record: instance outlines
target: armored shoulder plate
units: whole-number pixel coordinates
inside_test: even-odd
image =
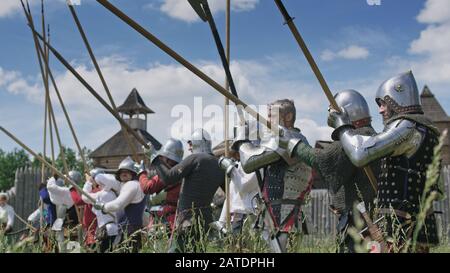
[[[274,151],[283,158],[284,161],[290,166],[298,162],[298,159],[294,158],[292,158],[288,150],[284,148],[280,147],[278,137],[273,136],[268,139],[264,140],[261,142],[261,146],[266,148],[267,149]],[[294,138],[301,139],[302,142],[307,144],[309,145],[307,140],[305,136],[300,133],[300,130],[296,129],[291,129],[290,131],[289,129],[290,136]]]
[[[394,121],[387,125],[382,133],[374,136],[366,136],[360,135],[351,130],[344,132],[341,137],[341,143],[347,155],[355,166],[361,167],[366,165],[374,160],[389,156],[404,154],[409,155],[415,152],[420,144],[422,136],[420,132],[416,130],[414,123],[408,120],[402,119]]]

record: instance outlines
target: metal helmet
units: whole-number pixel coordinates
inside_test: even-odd
[[[90,171],[90,175],[94,180],[95,178],[98,174],[104,174],[105,172],[105,170],[101,168],[95,168]]]
[[[82,180],[82,176],[81,173],[75,170],[71,170],[73,171],[69,171],[68,175],[70,179],[74,182],[78,184],[81,184]]]
[[[126,170],[131,172],[137,175],[138,171],[136,168],[135,163],[130,156],[128,156],[120,163],[118,169],[116,173],[116,178],[119,182],[120,181],[120,177],[119,176],[121,171]]]
[[[171,138],[162,146],[162,148],[158,151],[157,155],[166,157],[178,163],[182,161],[184,153],[183,145],[181,141],[177,139]]]
[[[60,178],[59,178],[55,180],[55,184],[60,187],[63,187],[64,185],[64,180]]]
[[[337,93],[334,97],[338,106],[344,108],[348,114],[351,122],[356,122],[362,120],[371,118],[370,111],[367,103],[364,97],[357,91],[352,89],[347,89],[349,90],[344,90]]]
[[[211,138],[209,134],[209,133],[202,129],[197,129],[192,133],[191,138],[191,140],[189,140],[192,146],[192,153],[196,154],[197,153],[212,153],[212,145]]]
[[[377,92],[375,100],[379,106],[381,104],[379,100],[382,100],[389,105],[392,110],[396,113],[409,113],[416,112],[423,113],[420,103],[419,97],[419,93],[416,81],[411,70],[407,72],[398,75],[389,79],[382,83]]]

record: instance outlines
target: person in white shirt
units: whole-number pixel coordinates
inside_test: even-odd
[[[99,169],[95,169],[90,172],[90,175],[86,175],[86,182],[84,185],[83,190],[98,202],[108,203],[115,200],[119,195],[121,183],[116,180],[114,175],[110,174],[105,174],[103,170]],[[107,251],[112,251],[115,240],[119,233],[118,221],[116,212],[104,213],[100,210],[92,208],[92,212],[96,215],[97,221],[96,239],[99,244],[99,250],[101,254]],[[86,196],[82,196],[84,203],[93,204]],[[99,185],[100,191],[92,192],[95,185]]]
[[[255,214],[253,201],[255,196],[259,194],[259,189],[258,180],[255,172],[249,174],[245,173],[239,161],[239,154],[231,149],[230,156],[236,161],[234,166],[226,171],[231,180],[229,188],[230,206],[231,225],[233,233],[239,233],[242,229],[245,218],[249,215]],[[226,209],[227,200],[225,200],[219,220],[216,225],[223,231],[230,232],[223,229],[226,224]]]
[[[112,201],[108,202],[103,202],[97,201],[93,207],[105,213],[116,212],[123,209],[125,213],[125,218],[122,224],[122,228],[129,237],[133,237],[130,241],[130,247],[132,252],[138,252],[141,247],[142,241],[140,229],[143,229],[143,215],[146,203],[145,195],[137,179],[137,174],[138,170],[135,162],[130,157],[126,157],[121,163],[116,173],[116,178],[121,184],[120,192],[118,197]]]
[[[74,201],[74,194],[78,195],[75,188],[64,186],[64,179],[52,177],[47,180],[47,188],[51,202],[56,206],[56,219],[52,226],[52,230],[56,232],[56,239],[58,242],[58,248],[60,252],[66,252],[66,247],[64,235],[64,227],[69,228],[70,231],[81,222],[81,217]],[[73,181],[79,184],[81,180],[79,176],[75,177],[73,176],[74,172],[70,171],[69,174],[69,178]],[[76,231],[69,234],[69,240],[77,241],[79,235]]]
[[[0,232],[2,232],[5,234],[12,232],[14,224],[14,220],[15,214],[13,207],[8,204],[8,195],[5,193],[0,193]]]

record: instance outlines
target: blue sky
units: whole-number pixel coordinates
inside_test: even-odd
[[[364,94],[371,108],[376,130],[383,129],[374,101],[375,90],[383,80],[412,68],[420,89],[427,84],[446,110],[450,109],[450,47],[446,46],[450,43],[450,9],[446,0],[381,0],[380,6],[369,6],[365,0],[284,0],[285,4],[333,91],[352,88]],[[297,106],[297,124],[311,141],[329,138],[330,129],[326,125],[326,109],[328,104],[315,78],[272,0],[231,0],[233,4],[232,21],[232,71],[241,97],[250,104],[264,104],[277,98],[292,98]],[[203,97],[203,104],[223,104],[222,97],[93,0],[81,0],[82,5],[75,8],[103,69],[117,104],[121,104],[133,87],[137,87],[147,105],[157,113],[149,117],[149,131],[163,143],[171,134],[170,127],[177,119],[171,116],[172,107],[181,104],[192,106],[196,97]],[[0,31],[2,39],[0,46],[0,123],[37,151],[42,151],[43,113],[43,91],[33,43],[17,0],[2,0],[0,7]],[[208,25],[196,19],[184,0],[114,0],[113,3],[182,55],[219,82],[224,82],[224,75]],[[83,146],[94,149],[119,130],[119,126],[109,113],[60,66],[55,58],[51,60],[52,68]],[[65,3],[61,0],[46,0],[46,20],[50,25],[52,43],[103,96],[103,91]],[[223,11],[223,1],[210,1],[217,23],[224,39],[225,15]],[[64,144],[74,147],[62,113],[56,110]],[[10,150],[17,145],[0,134],[0,149]],[[31,0],[35,21],[40,20],[39,0]]]

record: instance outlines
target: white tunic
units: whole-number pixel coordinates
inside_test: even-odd
[[[51,202],[57,206],[61,205],[65,205],[68,208],[72,207],[74,204],[69,188],[64,186],[59,186],[56,184],[56,180],[52,177],[47,182],[47,188]]]
[[[231,177],[231,181],[229,190],[230,194],[230,213],[250,214],[254,213],[252,201],[255,195],[259,194],[258,182],[256,174],[254,172],[249,174],[245,173],[240,163],[239,163],[237,168],[233,169],[230,176]],[[219,221],[224,223],[226,220],[226,199],[224,204]]]
[[[105,204],[104,209],[105,212],[116,212],[124,208],[130,204],[136,204],[141,202],[145,196],[138,181],[133,180],[122,184],[119,196],[114,200]]]
[[[8,228],[9,227],[13,227],[14,223],[14,219],[15,215],[13,207],[7,204],[3,205],[5,206],[0,206],[0,224],[6,224]]]
[[[98,228],[100,228],[106,225],[107,234],[110,236],[118,235],[119,228],[117,222],[117,217],[116,213],[112,212],[111,214],[105,214],[101,211],[94,208],[92,208],[92,212],[96,215]],[[98,202],[104,203],[113,201],[116,197],[115,193],[110,190],[110,188],[104,188],[101,184],[102,190],[98,191],[99,192],[92,193],[93,186],[91,182],[87,181],[82,189]],[[86,198],[86,203],[91,203],[90,200]]]

